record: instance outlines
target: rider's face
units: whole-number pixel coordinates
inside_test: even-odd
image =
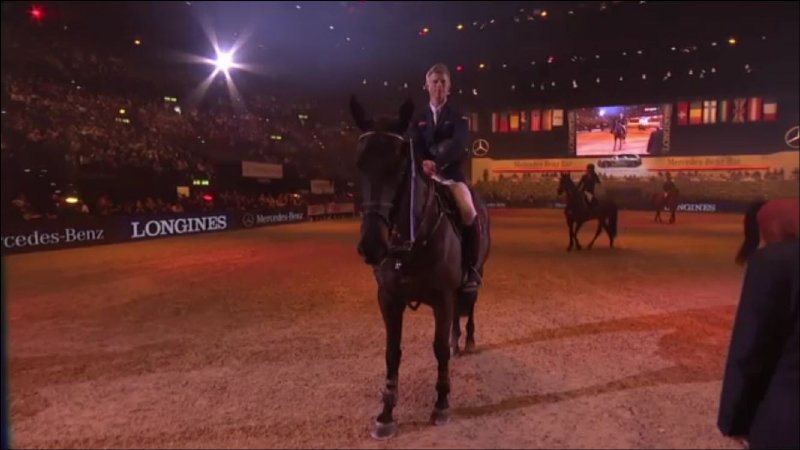
[[[426,87],[429,93],[430,102],[436,105],[444,103],[449,92],[450,86],[450,80],[447,75],[439,73],[433,73],[426,78]]]

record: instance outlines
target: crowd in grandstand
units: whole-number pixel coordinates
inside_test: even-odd
[[[2,161],[16,176],[24,171],[47,174],[37,186],[8,183],[8,193],[4,187],[3,210],[15,217],[31,219],[75,213],[96,214],[176,212],[214,208],[293,205],[298,202],[295,192],[276,192],[274,188],[255,195],[219,193],[213,202],[204,201],[200,190],[187,199],[148,190],[147,182],[141,184],[142,193],[130,192],[116,198],[104,192],[76,192],[77,203],[64,203],[63,184],[49,181],[57,178],[79,186],[82,180],[100,178],[172,180],[174,185],[188,185],[192,179],[214,179],[216,164],[222,162],[234,163],[245,160],[283,164],[285,173],[298,179],[322,178],[352,180],[352,160],[345,152],[352,147],[352,130],[340,117],[323,119],[312,104],[278,98],[269,94],[248,96],[244,109],[235,109],[227,102],[194,105],[186,101],[193,86],[181,79],[184,73],[164,75],[165,81],[152,77],[146,68],[134,68],[132,62],[120,57],[89,52],[57,40],[35,39],[30,42],[4,42],[4,54],[8,49],[11,62],[4,80],[2,126]]]
[[[356,134],[343,112],[322,111],[313,101],[275,90],[246,96],[243,108],[234,108],[228,101],[196,104],[187,101],[195,85],[190,69],[177,68],[169,72],[137,63],[135,56],[111,54],[47,34],[35,39],[21,38],[4,41],[4,72],[2,130],[2,162],[18,172],[31,169],[45,173],[40,186],[45,192],[34,193],[30,184],[4,189],[3,211],[22,218],[54,217],[66,214],[132,214],[186,211],[236,207],[272,207],[296,203],[298,189],[260,194],[216,194],[213,201],[203,199],[205,192],[195,191],[189,198],[174,195],[174,185],[189,185],[192,179],[215,179],[219,162],[256,161],[282,164],[286,175],[303,180],[318,178],[352,181],[356,178],[352,152]],[[703,198],[711,188],[708,183],[719,183],[712,189],[724,198],[743,199],[758,193],[778,194],[787,191],[785,180],[797,180],[797,173],[785,174],[782,170],[761,172],[676,173],[676,180],[684,198]],[[541,177],[522,176],[478,183],[486,197],[515,202],[555,200],[553,175]],[[50,182],[49,175],[80,185],[82,180],[113,177],[141,180],[172,180],[172,195],[147,190],[147,182],[139,182],[142,192],[129,192],[121,197],[104,191],[76,193],[77,202],[65,203],[62,182]],[[604,178],[603,189],[638,189],[646,196],[658,188],[660,178]],[[702,189],[693,187],[703,179]]]

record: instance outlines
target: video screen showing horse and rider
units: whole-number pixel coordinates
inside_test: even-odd
[[[576,110],[575,130],[576,134],[576,156],[598,156],[619,154],[650,155],[660,154],[664,139],[664,124],[665,118],[662,105],[649,105],[619,106],[588,108]]]

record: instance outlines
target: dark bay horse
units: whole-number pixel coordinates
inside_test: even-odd
[[[674,224],[676,220],[676,212],[679,202],[679,191],[677,189],[667,192],[659,192],[653,194],[653,201],[656,211],[654,219],[655,222],[664,222],[661,218],[661,213],[666,207],[670,212],[669,224]]]
[[[409,99],[400,109],[398,119],[370,119],[354,96],[349,104],[357,127],[364,133],[359,137],[357,166],[361,176],[363,215],[358,252],[372,268],[378,287],[377,296],[386,331],[386,382],[382,395],[383,407],[370,434],[377,439],[386,439],[395,435],[398,429],[393,417],[393,410],[397,403],[403,317],[406,307],[413,309],[424,303],[432,308],[435,321],[433,349],[438,363],[437,397],[431,417],[432,424],[446,424],[449,417],[448,395],[450,391],[449,359],[458,346],[459,314],[469,314],[467,347],[474,346],[474,304],[478,294],[462,295],[461,286],[464,273],[459,229],[449,214],[452,207],[445,199],[446,189],[422,172],[421,160],[413,149],[413,143],[403,137],[415,108]],[[482,249],[478,265],[481,271],[488,256],[489,240],[489,221],[486,205],[473,193],[481,229]],[[451,332],[455,348],[451,349],[448,342]]]
[[[745,263],[748,259],[758,248],[762,240],[767,244],[777,242],[794,237],[800,236],[800,198],[782,198],[765,201],[758,201],[751,203],[744,217],[744,228],[745,240],[735,258],[736,263],[741,265]]]
[[[578,190],[569,173],[562,173],[557,192],[559,196],[566,192],[567,199],[565,210],[565,214],[569,231],[570,242],[567,251],[571,251],[574,247],[578,250],[582,249],[578,239],[578,232],[584,223],[591,220],[598,220],[598,226],[594,237],[586,248],[590,250],[603,229],[606,231],[609,237],[611,249],[617,234],[618,206],[612,201],[600,199],[597,205],[590,207],[586,202],[584,194]]]
[[[617,145],[619,142],[619,150],[621,151],[626,139],[627,130],[625,125],[620,118],[613,126],[614,127],[611,132],[614,138],[614,144],[613,151],[617,151]]]

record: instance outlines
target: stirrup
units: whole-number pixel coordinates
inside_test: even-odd
[[[475,268],[471,267],[468,270],[470,273],[466,274],[464,280],[462,284],[462,292],[470,292],[478,290],[482,285],[482,278],[479,272]],[[469,276],[474,273],[475,279]]]

